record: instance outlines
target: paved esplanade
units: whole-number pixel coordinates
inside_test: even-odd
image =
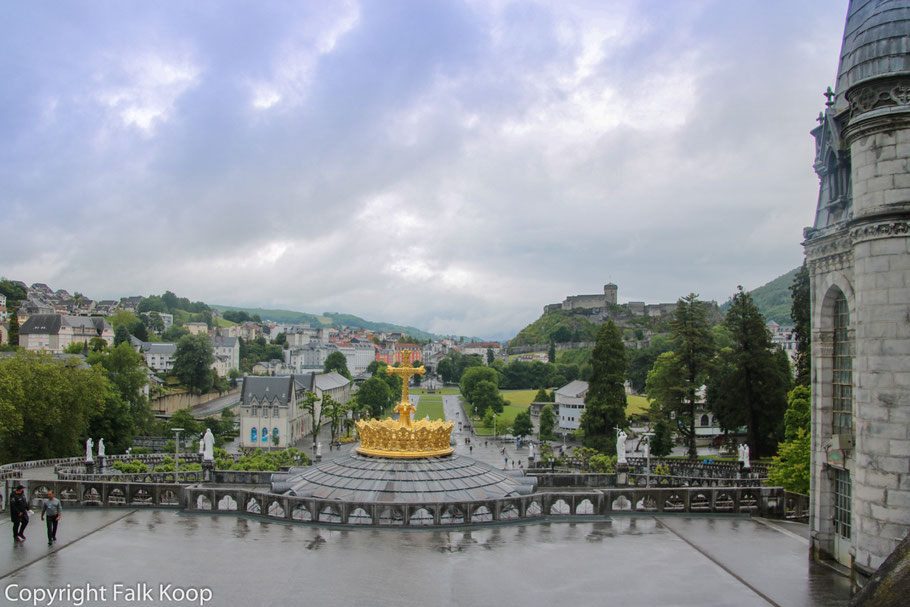
[[[594,522],[550,522],[441,530],[332,529],[232,515],[201,515],[159,510],[69,509],[61,521],[58,546],[50,550],[43,539],[44,529],[37,515],[27,531],[28,541],[14,546],[8,520],[1,525],[10,542],[0,553],[0,592],[17,592],[22,589],[90,585],[109,589],[106,605],[169,604],[157,596],[159,585],[212,588],[212,605],[355,605],[426,606],[648,605],[757,607],[770,605],[838,607],[849,599],[849,581],[821,565],[807,562],[808,542],[799,535],[778,529],[788,523],[765,523],[747,518],[623,517]],[[115,583],[131,585],[145,583],[156,592],[154,604],[109,600]],[[404,572],[409,583],[400,584]]]

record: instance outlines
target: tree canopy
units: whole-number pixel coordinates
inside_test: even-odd
[[[324,364],[324,372],[327,373],[333,371],[337,372],[346,378],[350,380],[352,376],[348,369],[346,362],[346,358],[342,352],[338,351],[334,351],[328,355]]]
[[[765,326],[765,320],[747,293],[740,286],[727,313],[725,324],[733,340],[733,346],[720,351],[715,360],[712,373],[707,385],[707,404],[718,417],[723,428],[727,430],[735,430],[743,426],[747,428],[747,442],[752,453],[757,455],[770,454],[781,436],[782,425],[787,393],[791,380],[789,369],[783,365],[779,355],[787,356],[775,347]]]
[[[625,351],[620,332],[612,321],[608,321],[600,327],[591,360],[592,373],[588,391],[585,399],[585,409],[580,421],[580,428],[584,433],[584,445],[608,454],[615,448],[615,429],[626,427],[627,423],[625,412],[627,402],[624,385],[627,367]]]
[[[211,366],[214,361],[213,349],[211,341],[207,335],[202,334],[184,336],[177,343],[173,371],[180,381],[189,388],[191,392],[204,393],[212,387],[213,381]]]

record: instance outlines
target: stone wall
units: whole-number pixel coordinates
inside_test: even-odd
[[[150,400],[150,406],[153,411],[163,414],[169,415],[185,408],[197,406],[225,396],[234,395],[240,396],[241,388],[238,387],[221,394],[216,392],[202,395],[197,395],[186,392],[166,395]]]

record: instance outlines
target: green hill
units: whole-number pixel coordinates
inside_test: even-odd
[[[754,302],[767,321],[774,321],[782,325],[789,325],[793,324],[790,314],[792,305],[792,299],[789,289],[799,268],[797,267],[783,275],[749,292]],[[732,298],[720,307],[725,313],[732,302]]]
[[[245,311],[252,315],[258,315],[265,321],[271,321],[281,323],[308,323],[311,327],[326,326],[347,326],[361,328],[373,331],[391,333],[398,332],[407,334],[422,340],[436,339],[443,337],[411,326],[403,326],[390,323],[369,321],[353,315],[347,314],[326,312],[320,315],[288,310],[225,306],[225,305],[216,304],[210,306],[221,311]],[[466,341],[480,341],[476,338],[465,338]]]
[[[551,339],[558,343],[590,341],[595,341],[598,327],[581,316],[572,316],[562,311],[554,311],[543,315],[537,320],[523,329],[508,344],[512,346],[548,344]]]

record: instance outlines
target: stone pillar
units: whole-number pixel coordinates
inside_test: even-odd
[[[203,460],[202,464],[203,472],[203,482],[214,482],[215,478],[214,475],[215,466],[214,461],[208,460]]]
[[[850,324],[855,328],[854,393],[855,468],[853,492],[856,564],[867,569],[876,569],[910,530],[908,511],[910,507],[910,222],[910,129],[903,128],[856,137],[851,144],[854,186],[854,219],[850,229],[855,267],[854,281],[856,313]]]
[[[617,475],[616,478],[617,487],[628,486],[629,482],[629,467],[628,463],[617,463],[616,468]]]

